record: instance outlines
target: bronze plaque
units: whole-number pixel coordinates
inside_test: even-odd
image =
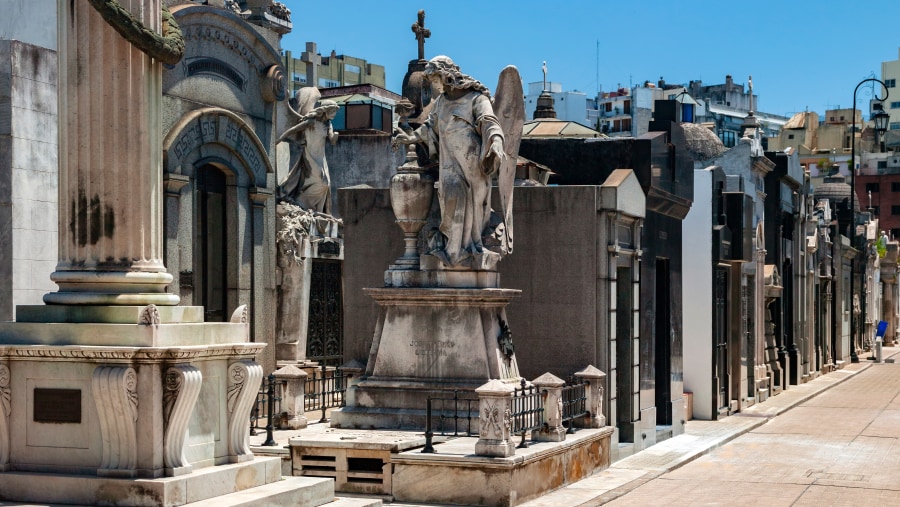
[[[53,389],[35,388],[33,395],[33,421],[43,423],[82,423],[81,404],[81,389]]]

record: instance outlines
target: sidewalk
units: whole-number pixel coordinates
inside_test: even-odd
[[[665,473],[676,469],[698,458],[748,432],[767,423],[771,419],[823,392],[846,381],[875,364],[867,359],[868,353],[862,353],[860,363],[850,364],[843,369],[821,376],[807,383],[795,386],[748,409],[717,421],[688,421],[685,426],[685,433],[657,444],[645,450],[614,463],[607,469],[577,483],[521,505],[521,507],[550,507],[569,506],[590,507],[604,504],[630,492],[647,482]],[[882,356],[888,358],[900,353],[900,348],[885,347]]]

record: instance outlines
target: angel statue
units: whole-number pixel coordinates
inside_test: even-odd
[[[284,200],[295,202],[305,209],[328,214],[332,214],[332,208],[329,170],[325,155],[326,140],[335,144],[339,135],[333,131],[332,121],[340,107],[332,100],[320,100],[318,107],[314,107],[320,96],[319,91],[314,87],[304,87],[297,93],[297,104],[299,111],[288,105],[289,110],[298,117],[297,123],[282,134],[276,142],[291,141],[299,145],[301,152],[297,161],[292,167],[286,179],[279,184],[278,197]]]
[[[494,270],[500,258],[512,252],[512,196],[515,168],[524,117],[524,101],[519,73],[514,66],[509,66],[501,72],[496,96],[492,99],[489,90],[482,83],[461,72],[458,66],[447,56],[437,56],[428,62],[424,71],[438,95],[425,122],[415,131],[406,133],[399,129],[395,130],[393,145],[423,143],[431,158],[438,158],[439,175],[437,198],[440,211],[440,223],[428,239],[428,253],[438,258],[446,268],[485,270]],[[498,215],[490,208],[492,181],[496,175],[503,214]]]

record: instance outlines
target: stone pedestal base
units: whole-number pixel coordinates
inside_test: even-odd
[[[262,368],[252,360],[266,345],[250,343],[247,322],[223,323],[202,323],[202,308],[158,308],[152,305],[145,307],[19,307],[20,322],[0,323],[0,465],[11,471],[86,475],[114,478],[153,478],[191,474],[204,467],[253,460],[247,441],[250,412],[262,379]]]
[[[332,413],[332,425],[337,427],[362,428],[424,428],[427,397],[452,397],[454,390],[465,391],[461,396],[477,400],[474,390],[492,379],[507,380],[512,383],[518,382],[519,375],[504,307],[521,291],[505,289],[398,288],[364,289],[382,308],[368,361],[366,374],[347,396],[348,406]],[[478,402],[469,407],[459,404],[460,416],[474,415],[473,425],[477,424]]]

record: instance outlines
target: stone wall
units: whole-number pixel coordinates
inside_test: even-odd
[[[0,40],[0,321],[13,320],[15,305],[42,304],[42,294],[57,289],[49,277],[57,262],[57,207],[58,195],[57,172],[57,60],[55,51],[17,41]]]
[[[392,151],[390,147],[390,136],[386,134],[356,134],[348,132],[340,132],[336,145],[326,145],[326,156],[330,170],[333,201],[336,205],[334,212],[335,216],[342,217],[343,209],[337,199],[338,189],[360,185],[367,185],[374,188],[387,188],[391,177],[396,173],[396,169],[405,162],[405,150]]]

